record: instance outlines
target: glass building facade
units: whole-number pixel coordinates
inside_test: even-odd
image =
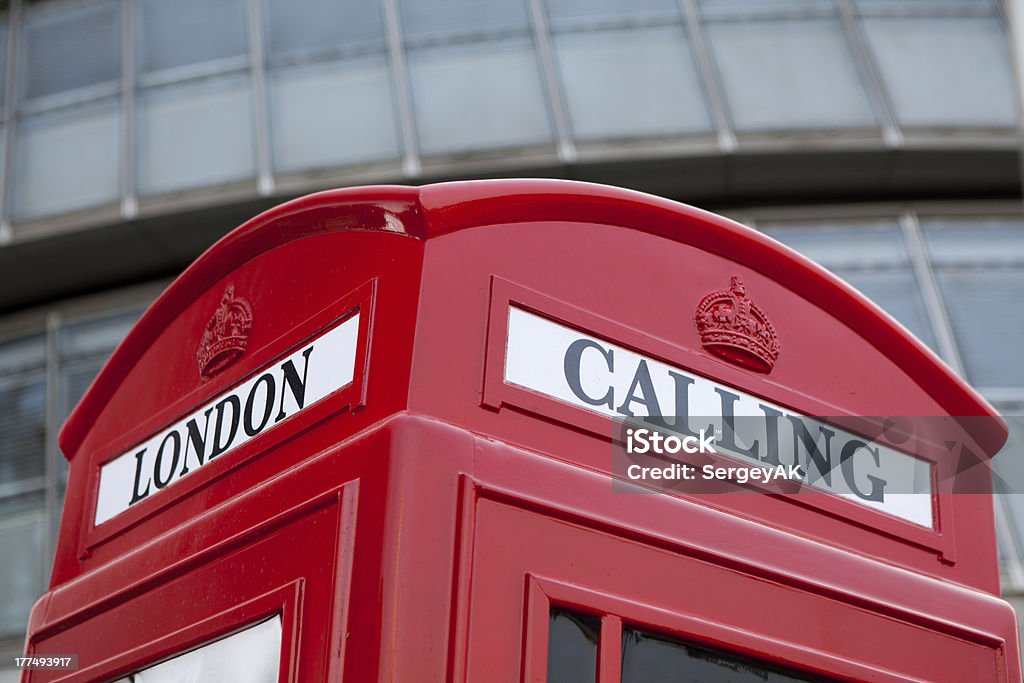
[[[1019,77],[1014,68],[1008,4],[994,0],[47,0],[0,2],[0,656],[20,651],[29,607],[46,586],[67,469],[56,445],[56,431],[108,355],[163,285],[214,240],[261,209],[299,194],[334,186],[504,176],[566,177],[635,188],[725,213],[788,244],[836,273],[882,306],[1008,415],[1024,413],[1024,367],[1018,346],[1024,335],[1024,217],[1021,210]],[[1024,505],[1005,495],[996,502],[1005,594],[1024,594]]]

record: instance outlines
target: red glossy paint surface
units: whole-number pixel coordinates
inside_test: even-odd
[[[999,598],[991,497],[938,494],[936,529],[926,530],[830,496],[729,495],[685,496],[616,494],[610,485],[610,421],[502,382],[504,330],[510,302],[808,415],[991,415],[990,406],[881,312],[820,269],[763,236],[707,212],[614,188],[554,181],[488,181],[423,187],[356,188],[303,197],[258,216],[211,248],[152,306],[110,361],[60,434],[71,471],[51,589],[33,610],[28,647],[32,653],[79,653],[82,670],[61,680],[59,672],[34,672],[24,680],[107,681],[280,611],[285,625],[281,681],[543,681],[548,605],[559,604],[718,648],[843,680],[1017,681],[1020,669],[1014,613]],[[365,323],[354,383],[98,527],[93,526],[98,467],[226,390],[355,308]],[[708,292],[725,288],[735,274],[778,331],[782,351],[769,375],[736,367],[702,350],[692,318],[697,302]],[[195,349],[227,286],[252,305],[252,330],[242,359],[208,382],[199,378]],[[970,434],[991,454],[1006,436],[998,427]],[[603,647],[601,682],[618,680],[614,650]]]

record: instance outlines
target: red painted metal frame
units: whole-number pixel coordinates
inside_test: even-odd
[[[608,477],[612,434],[609,420],[504,383],[502,373],[509,303],[807,414],[859,414],[874,402],[800,374],[800,348],[827,366],[833,350],[801,346],[794,330],[804,318],[825,321],[867,367],[899,371],[897,394],[915,407],[949,415],[994,415],[990,406],[885,314],[823,270],[760,234],[697,209],[619,189],[559,181],[488,181],[423,187],[352,188],[303,197],[261,214],[224,238],[185,272],[140,319],[69,418],[59,440],[72,465],[51,589],[32,610],[28,652],[79,652],[82,672],[27,672],[24,681],[107,679],[140,668],[280,611],[286,618],[284,681],[538,681],[547,641],[546,601],[602,616],[599,683],[618,681],[621,628],[634,625],[798,669],[892,683],[929,669],[928,650],[982,652],[998,681],[1020,681],[1016,626],[1011,608],[999,598],[990,497],[938,494],[938,527],[932,533],[825,495],[616,495]],[[358,309],[361,323],[355,382],[96,529],[92,527],[99,466]],[[784,350],[771,376],[755,375],[703,353],[690,326],[660,327],[652,310],[598,285],[577,252],[606,265],[623,254],[660,256],[658,276],[674,291],[704,261],[679,303],[684,323],[691,315],[689,300],[741,272],[783,338]],[[914,635],[913,647],[895,640],[877,643],[877,661],[846,661],[812,625],[787,642],[757,628],[729,629],[730,620],[754,619],[759,598],[769,604],[783,590],[832,620],[852,615],[849,636],[869,638],[866,623]],[[635,588],[609,586],[609,570],[658,555],[667,569],[658,582],[698,566],[751,587],[753,603],[739,606],[722,594],[719,614],[695,618],[682,588],[659,603]],[[196,376],[194,346],[228,283],[255,308],[251,347],[243,360],[204,384]],[[966,428],[990,455],[1000,447],[1006,431]],[[513,522],[498,531],[487,526],[499,509],[539,530],[531,537]],[[509,579],[497,593],[480,594],[482,585]]]
[[[496,277],[492,282],[486,365],[482,404],[496,409],[507,406],[553,419],[569,428],[582,429],[610,441],[616,438],[614,423],[605,416],[571,405],[504,381],[504,341],[507,337],[509,308],[514,306],[676,367],[706,376],[713,376],[708,359],[696,353],[622,325],[590,311],[586,311]],[[934,550],[948,562],[956,562],[956,548],[950,492],[941,490],[936,484],[949,481],[951,473],[942,461],[923,452],[922,457],[932,466],[934,529],[928,529],[826,493],[812,490],[781,492],[777,486],[751,483],[748,489],[736,487],[737,494],[754,489],[780,496],[782,500],[816,509],[853,524],[898,538],[915,545]],[[837,405],[827,405],[816,399],[748,373],[737,378],[732,386],[782,405],[803,414],[834,417],[848,415],[847,411]],[[726,467],[736,463],[724,457],[704,456],[709,463]]]
[[[452,676],[451,681],[481,680],[473,674],[497,665],[500,670],[522,657],[521,670],[513,680],[542,683],[546,662],[549,605],[553,604],[600,617],[610,615],[634,626],[675,638],[839,680],[902,683],[922,681],[1015,680],[1020,674],[1016,642],[1004,636],[1015,628],[1013,613],[1004,602],[942,582],[803,540],[781,531],[759,532],[756,538],[741,528],[749,523],[682,500],[659,496],[617,496],[608,492],[607,482],[599,474],[569,474],[570,466],[520,452],[517,457],[498,456],[509,447],[481,440],[477,444],[477,467],[473,480],[464,482],[465,496],[473,500],[471,516],[462,522],[464,542],[474,548],[473,580],[459,585],[458,602],[466,609],[466,640],[487,644],[481,662],[464,677]],[[873,659],[849,659],[815,645],[816,630],[800,631],[800,608],[794,603],[779,613],[757,603],[758,585],[773,586],[820,598],[821,610],[832,604],[911,630],[919,641],[916,648],[899,639],[877,642]],[[750,578],[749,591],[717,596],[728,608],[712,616],[691,612],[694,602],[708,603],[708,585],[680,582],[682,573],[658,573],[658,601],[646,596],[650,552],[677,557]],[[998,655],[990,672],[1007,676],[977,679],[920,677],[899,668],[914,660],[918,666],[950,645],[949,638]],[[494,505],[535,521],[525,533],[537,542],[495,553],[495,539],[509,537],[510,527],[481,526],[479,506]],[[748,618],[765,611],[793,621],[788,639],[767,635],[755,627],[729,625],[737,618]],[[497,605],[525,604],[519,646],[509,629],[514,617]],[[570,539],[584,535],[605,540],[606,552],[585,551]],[[497,568],[510,577],[499,591],[492,580],[482,589],[481,578],[497,574]],[[572,557],[573,575],[553,575],[552,565],[562,564]],[[689,538],[681,541],[675,528],[677,519],[688,520]],[[623,590],[623,566],[635,566],[629,590]],[[605,668],[599,682],[618,681],[617,670]],[[723,549],[722,537],[744,539],[744,543]],[[869,638],[870,630],[849,631],[850,638]],[[503,632],[503,639],[483,638],[486,632]],[[916,598],[929,595],[927,608]],[[933,645],[921,648],[921,642],[932,639]],[[565,549],[551,554],[551,544]],[[509,592],[502,600],[491,597]],[[572,479],[571,491],[563,483]],[[551,532],[538,532],[546,524]]]
[[[373,310],[375,282],[370,281],[338,299],[335,303],[263,348],[252,352],[253,357],[270,359],[257,367],[266,367],[360,312],[359,334],[352,382],[282,423],[273,427],[232,451],[231,456],[206,465],[182,481],[175,483],[172,491],[162,491],[97,527],[91,520],[82,525],[79,556],[84,558],[97,546],[133,527],[175,503],[179,498],[211,484],[277,444],[313,427],[333,415],[349,410],[356,410],[365,403],[369,355],[369,340],[372,335]],[[202,402],[202,392],[198,390],[186,396],[142,425],[145,436],[134,443],[127,443],[123,437],[97,449],[87,499],[90,510],[96,509],[101,469],[103,465],[164,428],[178,417]]]

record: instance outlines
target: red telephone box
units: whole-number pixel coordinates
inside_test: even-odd
[[[904,453],[897,442],[871,447],[857,426],[864,416],[937,416],[984,460],[1000,449],[1006,431],[985,402],[880,310],[818,267],[764,236],[715,215],[653,197],[592,184],[530,180],[336,190],[297,199],[254,218],[212,247],[155,302],[113,355],[60,434],[70,473],[52,584],[31,613],[28,655],[77,655],[77,669],[26,671],[23,681],[552,681],[1020,681],[1021,673],[1014,613],[999,597],[990,479],[982,467],[963,474],[969,494],[950,486],[951,452]],[[637,486],[623,479],[623,417],[673,415],[676,435],[690,435],[679,416],[758,417],[796,428],[803,417],[834,416],[850,421],[778,449],[731,444],[740,456],[772,466],[803,446],[808,468],[834,458],[813,480],[768,485],[722,482],[731,493]],[[885,491],[886,477],[924,472],[915,491]],[[714,467],[740,459],[698,454],[677,459]]]

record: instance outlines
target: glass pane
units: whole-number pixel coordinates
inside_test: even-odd
[[[530,42],[514,41],[416,50],[409,53],[410,77],[421,150],[426,155],[447,152],[464,152],[476,149],[509,147],[551,142],[552,134],[535,56]]]
[[[597,651],[600,633],[600,620],[594,617],[577,614],[555,608],[551,610],[549,622],[549,633],[547,679],[548,683],[594,683],[596,679]]]
[[[785,683],[801,681],[824,681],[825,679],[781,671],[776,668],[698,647],[673,641],[631,629],[624,629],[622,649],[622,683],[650,683],[654,681],[677,682],[699,681],[703,683]]]
[[[446,36],[458,34],[473,34],[477,35],[499,31],[528,31],[529,25],[525,0],[399,0],[402,25],[407,39],[413,39]]]
[[[1017,122],[1016,86],[1014,81],[1010,55],[1001,23],[995,18],[896,18],[890,19],[865,19],[863,23],[868,41],[876,56],[900,123],[906,126],[1015,126]]]
[[[891,315],[924,343],[935,351],[937,346],[914,274],[909,269],[904,271],[880,271],[876,272],[836,271],[836,275],[843,279]]]
[[[89,358],[62,365],[60,375],[60,394],[59,408],[62,421],[65,420],[80,400],[106,361],[106,357]]]
[[[138,187],[141,194],[150,195],[243,180],[255,176],[255,160],[248,79],[243,76],[209,80],[194,84],[146,90],[140,98],[138,112]]]
[[[830,17],[836,17],[836,6],[834,0],[697,0],[704,18],[708,20],[726,19],[731,20],[756,21],[768,19],[804,19]]]
[[[959,266],[1024,266],[1024,222],[1018,219],[999,217],[972,217],[968,219],[960,218],[928,218],[921,220],[930,259],[938,267]]]
[[[70,8],[66,5],[41,5],[31,8],[27,15],[24,36],[24,96],[30,99],[74,89],[119,80],[121,68],[121,26],[119,3],[106,3],[98,6]]]
[[[44,476],[45,429],[45,371],[39,370],[11,376],[0,376],[0,486]]]
[[[0,503],[0,546],[6,550],[0,553],[0,636],[21,635],[25,630],[32,605],[45,588],[43,584],[45,569],[43,559],[44,533],[44,516],[41,496],[33,495]]]
[[[858,128],[874,126],[876,121],[839,24],[832,20],[804,21],[712,22],[706,25],[711,47],[721,73],[725,92],[736,128],[747,131],[804,128]]]
[[[384,58],[375,57],[276,70],[270,75],[271,133],[275,170],[285,172],[343,165],[398,157],[399,150],[388,65]]]
[[[1021,562],[1022,558],[1017,554],[1024,546],[1024,538],[1020,535],[1024,527],[1024,460],[1021,456],[1024,451],[1024,417],[1020,416],[1020,406],[998,406],[1007,423],[1009,430],[1007,443],[992,461],[993,486],[996,494],[994,500],[996,508],[1001,508],[1006,517],[1006,526],[997,525],[999,557],[1001,561]],[[1008,537],[1002,536],[1004,531]]]
[[[268,36],[268,54],[275,56],[286,54],[313,52],[360,44],[379,44],[383,47],[384,31],[379,2],[375,0],[267,0]]]
[[[8,39],[8,26],[5,17],[4,21],[0,21],[0,105],[4,103],[7,61]]]
[[[555,46],[574,134],[579,140],[647,136],[661,136],[710,131],[711,122],[697,71],[681,25],[654,29],[593,32],[555,35]]]
[[[910,266],[909,254],[899,228],[882,223],[851,223],[844,221],[841,225],[827,221],[817,221],[795,226],[780,226],[768,223],[763,226],[764,232],[826,268],[833,270],[871,269],[876,270]]]
[[[38,334],[0,343],[0,375],[12,373],[21,370],[30,369],[44,365],[46,356],[45,335]]]
[[[108,355],[127,334],[140,316],[140,311],[134,311],[123,314],[96,319],[91,319],[66,325],[62,328],[59,343],[62,358],[90,354]]]
[[[1024,386],[1024,363],[1006,362],[1019,356],[1019,340],[1024,334],[1024,312],[1019,303],[1020,293],[1024,291],[1024,226],[1019,221],[995,219],[925,220],[922,224],[925,241],[947,309],[969,381],[981,387],[1001,387]]]
[[[147,72],[244,55],[247,49],[247,30],[244,0],[142,0],[139,5],[140,35],[138,41],[141,71]]]
[[[854,224],[845,224],[820,227],[775,227],[767,224],[765,232],[836,274],[885,310],[927,345],[935,349],[935,339],[901,231],[895,226],[874,223]]]
[[[936,274],[941,292],[945,300],[968,380],[974,385],[984,387],[1024,386],[1024,363],[1006,361],[1019,357],[1020,339],[1024,338],[1024,309],[1020,305],[1020,293],[1024,291],[1024,269],[1014,270],[979,269],[975,270],[940,270]]]
[[[600,20],[633,19],[648,16],[658,16],[680,18],[679,6],[676,0],[547,0],[548,13],[553,27],[557,27],[565,20],[581,19]]]
[[[99,104],[37,115],[23,119],[17,128],[13,207],[14,216],[19,219],[29,219],[116,202],[120,193],[121,109],[116,101],[111,100]]]
[[[994,0],[854,0],[859,9],[865,12],[876,12],[918,10],[934,11],[970,7],[988,9],[994,9]]]
[[[702,10],[716,10],[720,8],[726,10],[732,10],[735,14],[735,10],[748,8],[769,6],[777,8],[798,9],[833,9],[833,0],[699,0]]]
[[[184,681],[230,681],[234,683],[275,683],[278,679],[282,633],[281,618],[277,616],[267,621],[144,670],[131,677],[137,683],[180,683]]]

